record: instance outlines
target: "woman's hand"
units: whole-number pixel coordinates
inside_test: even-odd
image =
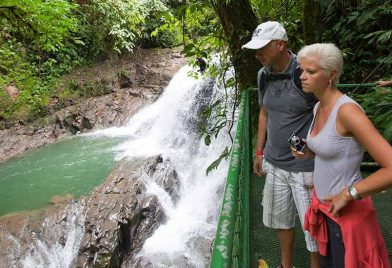
[[[353,200],[353,199],[348,192],[348,188],[346,186],[340,193],[332,197],[330,197],[325,200],[330,201],[331,201],[330,208],[329,206],[328,212],[333,214],[334,217],[339,217],[340,214],[339,211],[346,206],[349,202]]]
[[[296,158],[299,159],[314,159],[315,155],[313,151],[311,151],[306,145],[305,148],[302,150],[304,151],[298,151],[294,148],[296,147],[291,146],[292,155]],[[305,144],[307,143],[305,139],[302,139],[302,140]]]

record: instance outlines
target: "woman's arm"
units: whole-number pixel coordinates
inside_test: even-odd
[[[392,184],[392,147],[382,136],[377,130],[358,105],[350,103],[341,106],[338,112],[336,125],[338,133],[344,136],[352,136],[356,138],[380,166],[381,168],[364,179],[358,182],[353,185],[361,197],[367,196],[381,191],[391,186]],[[332,198],[332,202],[330,210],[334,215],[338,215],[339,210],[347,204],[352,198],[349,194],[347,188],[345,188],[337,195]]]

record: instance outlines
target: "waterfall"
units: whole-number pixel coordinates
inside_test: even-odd
[[[51,219],[46,219],[44,223],[47,234],[45,234],[46,239],[42,239],[41,234],[33,233],[33,239],[29,245],[29,250],[21,261],[22,267],[27,268],[67,268],[74,267],[75,256],[77,256],[79,247],[84,231],[84,220],[83,215],[81,215],[83,208],[80,204],[75,203],[68,208],[69,214],[67,218],[63,219],[63,225],[61,229],[51,229],[57,224]],[[64,236],[63,242],[60,244],[56,239],[62,231]],[[19,243],[17,239],[14,239],[14,243]],[[57,241],[52,245],[52,241]],[[54,239],[50,239],[51,236]]]
[[[140,253],[132,261],[139,267],[208,267],[211,251],[212,243],[215,233],[228,166],[228,160],[224,159],[218,167],[206,175],[207,167],[220,156],[226,147],[230,147],[231,141],[228,132],[229,124],[220,131],[216,138],[212,139],[210,145],[206,146],[201,138],[200,126],[203,122],[201,114],[204,108],[224,95],[224,91],[213,78],[208,78],[196,80],[188,75],[192,68],[184,65],[172,79],[161,96],[152,104],[142,109],[131,118],[125,126],[109,128],[84,135],[91,138],[100,137],[116,139],[120,137],[123,142],[113,148],[116,160],[120,160],[124,157],[133,158],[148,157],[160,154],[164,161],[168,160],[176,171],[181,184],[178,201],[173,201],[164,189],[155,183],[147,176],[139,178],[145,181],[147,193],[156,195],[165,211],[168,220],[159,227],[151,237],[147,239]],[[72,213],[64,222],[62,230],[51,230],[52,222],[45,222],[46,241],[38,234],[34,235],[28,251],[21,260],[23,268],[35,267],[66,268],[75,267],[75,261],[83,234],[83,221],[82,210],[80,206],[71,209]],[[52,232],[63,232],[61,244],[50,238]],[[9,239],[17,243],[17,238]]]
[[[231,141],[226,129],[221,130],[217,137],[209,146],[205,145],[196,127],[200,122],[202,107],[211,103],[211,101],[222,96],[223,92],[213,79],[197,80],[188,76],[191,67],[185,66],[175,75],[159,99],[151,105],[143,109],[131,118],[125,127],[111,128],[96,132],[94,135],[104,135],[113,137],[126,136],[127,141],[115,148],[118,160],[125,156],[129,158],[161,154],[164,159],[169,159],[178,173],[181,183],[180,199],[177,204],[173,204],[171,200],[154,183],[148,184],[148,192],[156,194],[165,209],[168,216],[167,222],[159,227],[152,236],[148,239],[139,255],[141,267],[204,267],[208,265],[209,257],[218,217],[225,178],[227,174],[228,160],[223,160],[220,165],[207,176],[206,169],[213,161],[217,159],[226,146],[230,146]]]

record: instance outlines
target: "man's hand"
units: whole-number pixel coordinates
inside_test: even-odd
[[[253,170],[254,174],[259,175],[257,176],[261,176],[265,175],[265,173],[262,168],[262,164],[263,156],[256,156],[254,160],[253,166]]]

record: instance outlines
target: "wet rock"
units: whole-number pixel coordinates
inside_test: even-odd
[[[86,221],[85,225],[86,231],[83,237],[79,251],[78,263],[82,264],[86,267],[117,267],[127,258],[131,258],[135,253],[139,252],[145,241],[166,218],[166,216],[157,196],[146,194],[146,190],[144,170],[156,165],[157,156],[147,159],[135,159],[131,161],[127,159],[121,160],[105,182],[99,187],[84,201],[86,208]]]
[[[148,170],[144,170],[157,184],[169,194],[174,204],[178,201],[181,184],[176,171],[171,163],[170,159],[163,160],[162,155],[157,155],[149,160]]]
[[[62,265],[72,267],[118,267],[130,260],[140,251],[145,241],[167,218],[158,197],[152,194],[147,194],[147,182],[154,180],[153,175],[158,171],[164,174],[171,174],[159,165],[166,162],[160,155],[149,158],[129,159],[123,158],[116,166],[103,183],[92,191],[91,195],[75,200],[72,196],[56,197],[52,199],[52,205],[40,211],[32,213],[21,213],[0,218],[0,244],[8,249],[0,252],[0,267],[23,267],[27,262],[29,267],[33,267],[38,264],[48,268],[57,254],[68,257],[62,261]],[[148,176],[144,170],[156,170]],[[66,254],[60,252],[68,250]]]

